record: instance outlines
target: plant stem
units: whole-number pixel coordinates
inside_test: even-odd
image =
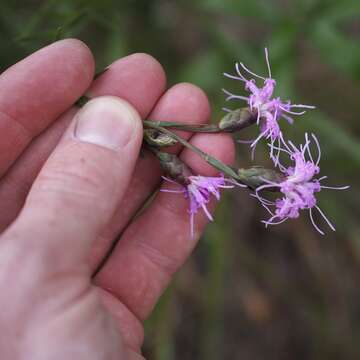
[[[152,125],[154,124],[160,127],[165,128],[170,128],[192,132],[214,133],[218,133],[223,131],[216,125],[212,124],[185,124],[176,122],[164,121],[158,121],[144,120],[143,123],[146,127],[153,127]]]
[[[153,122],[148,122],[148,126],[171,136],[184,146],[195,152],[197,154],[209,164],[218,170],[229,176],[231,178],[238,181],[241,180],[238,175],[236,171],[215,158],[204,152],[176,134],[160,126]]]

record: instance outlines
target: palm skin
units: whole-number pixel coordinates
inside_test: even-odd
[[[149,207],[133,220],[133,216],[161,182],[161,172],[157,162],[149,152],[139,158],[142,136],[141,118],[199,123],[208,121],[210,110],[207,98],[199,88],[187,83],[178,84],[166,90],[165,74],[160,64],[148,54],[134,54],[114,62],[104,74],[93,82],[94,62],[89,49],[79,41],[70,39],[58,42],[33,54],[0,75],[0,267],[1,305],[0,324],[0,350],[4,359],[141,359],[141,346],[143,339],[142,321],[148,317],[162,292],[178,269],[190,254],[207,221],[201,213],[196,219],[196,235],[193,240],[189,235],[187,200],[169,193],[159,193]],[[227,135],[195,134],[191,139],[192,143],[229,164],[233,159],[233,143]],[[175,146],[168,150],[177,153],[197,174],[214,175],[215,171],[188,150]],[[93,136],[96,121],[112,129],[113,137],[124,142],[121,147],[98,146],[99,139]],[[97,98],[80,110],[71,105],[86,91],[90,97]],[[121,238],[107,260],[103,261],[112,244],[121,233]],[[87,121],[84,133],[78,135],[80,119]],[[126,129],[123,118],[131,119],[134,124],[131,131]],[[190,138],[190,134],[182,133],[183,137]],[[101,263],[100,270],[92,276]]]

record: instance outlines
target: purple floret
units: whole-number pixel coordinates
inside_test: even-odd
[[[286,175],[286,180],[279,183],[275,183],[264,179],[265,184],[257,188],[254,195],[268,211],[271,215],[270,219],[263,221],[266,225],[275,225],[283,222],[290,218],[298,218],[300,210],[308,209],[309,211],[311,222],[318,232],[324,235],[323,231],[319,229],[314,220],[312,211],[315,207],[324,219],[332,230],[336,231],[334,226],[318,206],[315,194],[323,189],[345,190],[350,186],[337,187],[333,187],[321,185],[321,181],[327,178],[326,176],[319,178],[315,178],[320,171],[319,163],[321,156],[320,146],[318,141],[314,134],[310,134],[318,149],[318,155],[315,162],[310,149],[311,141],[307,133],[305,135],[305,144],[300,146],[300,148],[296,147],[291,141],[285,142],[281,135],[280,139],[282,147],[274,148],[278,150],[278,155],[271,157],[282,173]],[[269,188],[275,188],[277,187],[282,194],[281,198],[274,201],[266,199],[260,195],[260,191]],[[286,167],[280,163],[279,156],[280,151],[286,153],[295,164],[292,166]],[[275,210],[270,210],[272,206]]]
[[[272,78],[267,49],[265,47],[265,54],[268,71],[268,77],[266,78],[258,75],[249,70],[243,63],[236,63],[235,67],[237,75],[232,75],[224,72],[225,76],[232,79],[241,81],[245,83],[245,90],[250,93],[249,97],[236,95],[224,89],[223,90],[227,96],[226,101],[234,99],[242,100],[246,101],[251,111],[257,111],[257,123],[260,128],[260,133],[258,137],[251,142],[251,147],[254,149],[259,140],[263,138],[268,139],[271,146],[271,154],[276,140],[279,140],[282,133],[278,122],[280,118],[286,119],[289,123],[293,124],[293,118],[289,115],[303,115],[306,111],[297,112],[292,110],[294,108],[313,109],[313,106],[298,104],[293,104],[289,101],[283,102],[280,97],[274,98],[273,95],[276,84],[276,80]],[[256,83],[256,80],[252,78],[249,81],[241,72],[245,71],[250,75],[263,81],[263,86],[259,87]],[[225,108],[224,111],[231,111]]]
[[[230,184],[230,180],[225,179],[222,174],[217,177],[195,176],[189,176],[187,179],[187,185],[183,185],[165,177],[163,178],[167,181],[178,184],[182,187],[180,190],[171,190],[163,189],[162,192],[179,193],[184,194],[185,198],[189,199],[190,228],[191,236],[194,237],[194,216],[201,207],[210,221],[214,220],[207,208],[207,205],[212,195],[218,200],[220,200],[220,190],[223,188],[231,188],[234,186]]]

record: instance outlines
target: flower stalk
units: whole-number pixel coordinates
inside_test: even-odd
[[[218,133],[223,131],[217,126],[219,125],[211,124],[186,124],[178,122],[164,121],[143,120],[144,127],[149,127],[153,128],[153,124],[157,125],[159,127],[164,128],[168,128],[186,131],[188,132],[203,133]]]
[[[152,127],[153,124],[163,128],[168,128],[198,133],[232,133],[237,132],[246,128],[256,123],[257,119],[257,110],[253,111],[248,107],[243,108],[239,108],[229,112],[220,120],[218,124],[186,124],[178,122],[164,121],[144,120],[143,123],[145,127]]]
[[[333,187],[321,184],[326,177],[316,177],[320,170],[319,164],[321,155],[320,145],[316,136],[305,133],[305,143],[296,147],[291,141],[285,140],[281,125],[283,119],[292,125],[294,122],[293,116],[301,116],[309,109],[314,109],[314,106],[293,103],[274,96],[276,81],[272,76],[267,48],[265,51],[267,76],[263,77],[251,71],[241,62],[235,65],[236,75],[224,73],[227,78],[238,81],[243,84],[249,96],[237,95],[224,89],[227,101],[245,101],[246,106],[234,109],[223,108],[228,113],[216,124],[188,124],[176,121],[158,121],[154,119],[144,120],[144,144],[157,158],[165,175],[165,181],[178,184],[178,189],[162,189],[163,192],[183,194],[189,201],[189,207],[191,234],[194,235],[194,216],[201,208],[209,220],[213,219],[207,207],[211,197],[220,200],[220,190],[236,186],[250,188],[252,194],[268,212],[271,217],[267,220],[263,220],[264,226],[280,224],[288,219],[297,218],[301,210],[308,210],[311,222],[317,231],[324,236],[324,233],[315,222],[313,215],[314,208],[318,212],[331,229],[335,231],[334,226],[317,204],[316,194],[323,189],[346,190],[348,186]],[[267,168],[255,165],[248,168],[234,169],[195,146],[173,131],[178,130],[195,133],[235,133],[256,124],[260,132],[250,143],[253,155],[258,141],[265,141],[269,147],[269,157],[275,168]],[[178,143],[197,154],[210,165],[220,172],[220,176],[208,177],[197,175],[177,156],[161,150]],[[276,192],[277,200],[264,198],[263,192]],[[91,99],[84,95],[76,103],[79,107],[84,105]],[[313,142],[316,146],[318,155],[315,159],[310,148]],[[293,162],[292,167],[283,162],[284,155],[288,157],[288,162]]]
[[[172,132],[165,128],[158,126],[156,123],[150,122],[146,125],[172,137],[184,146],[193,151],[209,164],[219,171],[225,174],[231,178],[235,180],[240,180],[240,179],[237,173],[234,169],[208,154],[196,147],[180,136]]]

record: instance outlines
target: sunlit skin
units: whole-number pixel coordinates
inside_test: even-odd
[[[78,359],[142,359],[143,320],[147,318],[174,274],[189,256],[209,219],[200,211],[194,221],[194,238],[189,235],[188,199],[160,191],[152,204],[133,221],[132,216],[161,183],[161,173],[156,159],[149,152],[139,157],[142,138],[141,119],[148,117],[152,119],[193,123],[206,123],[211,115],[207,96],[193,84],[181,83],[167,89],[165,72],[154,58],[145,54],[130,55],[115,62],[93,83],[94,59],[89,49],[78,40],[63,40],[43,49],[15,65],[0,76],[0,267],[0,352],[3,359]],[[99,119],[114,106],[132,113],[136,125],[131,140],[121,151],[105,149],[76,139],[74,117],[80,109],[72,105],[86,90],[89,97],[104,97],[97,100]],[[232,139],[224,134],[195,134],[189,141],[225,163],[232,164],[234,152]],[[175,145],[170,151],[177,153],[198,175],[217,176],[216,171],[188,150]],[[121,233],[121,240],[96,276],[92,277],[114,240]],[[188,140],[191,135],[181,132]],[[121,102],[112,96],[126,100]]]

